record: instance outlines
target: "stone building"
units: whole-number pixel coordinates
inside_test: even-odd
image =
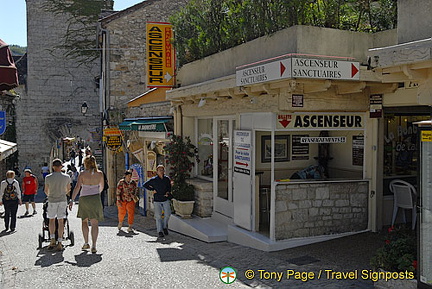
[[[186,4],[189,0],[147,0],[99,20],[99,41],[102,52],[101,94],[105,123],[114,126],[122,123],[125,118],[139,118],[168,116],[170,112],[170,102],[165,100],[165,90],[158,89],[157,96],[147,88],[146,77],[146,22],[168,22],[170,15],[177,11]],[[105,151],[105,169],[112,189],[109,194],[113,195],[116,182],[122,177],[125,167],[125,153],[129,149],[125,146],[122,152]],[[130,153],[131,162],[139,161]],[[144,143],[138,145],[143,147]],[[158,94],[162,91],[162,95]]]
[[[63,47],[68,27],[72,22],[77,27],[70,14],[66,13],[54,13],[49,0],[30,0],[25,2],[27,6],[28,48],[28,64],[27,89],[17,104],[17,139],[19,154],[19,168],[31,167],[35,174],[39,174],[41,166],[54,157],[60,157],[67,160],[67,148],[62,140],[66,137],[76,139],[72,142],[78,141],[95,149],[100,148],[101,123],[99,105],[99,90],[95,81],[100,73],[100,63],[99,59],[91,60],[86,57],[71,58],[67,56],[70,51]],[[87,27],[78,27],[84,31],[89,30],[93,36],[96,32],[96,23]],[[84,116],[80,109],[85,101],[88,107],[88,111]],[[107,7],[112,9],[113,1],[107,1]],[[96,41],[94,46],[96,50]]]

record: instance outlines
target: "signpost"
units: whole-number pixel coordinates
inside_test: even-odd
[[[329,59],[301,58],[292,57],[270,62],[265,62],[238,67],[236,73],[236,86],[245,86],[259,83],[288,78],[300,78],[323,79],[348,80],[359,80],[360,76],[359,72],[360,66],[360,62],[344,61]]]

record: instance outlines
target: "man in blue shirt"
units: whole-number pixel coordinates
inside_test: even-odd
[[[154,214],[155,216],[157,229],[159,237],[164,237],[164,235],[168,235],[168,223],[171,213],[170,199],[172,198],[171,191],[171,181],[169,177],[164,174],[166,168],[162,165],[158,165],[156,169],[157,175],[144,183],[144,188],[150,191],[153,191],[154,205]],[[164,219],[162,219],[162,209],[164,212]]]

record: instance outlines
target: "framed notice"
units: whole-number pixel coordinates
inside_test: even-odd
[[[363,166],[364,152],[364,137],[363,135],[359,135],[357,136],[353,136],[352,145],[352,165],[357,166]]]
[[[292,107],[303,107],[303,95],[297,94],[292,94]]]
[[[292,160],[308,160],[309,158],[309,144],[307,143],[302,143],[301,141],[302,137],[309,137],[309,135],[292,135],[292,148],[291,146],[292,154]]]
[[[289,161],[289,135],[276,135],[275,138],[274,150],[275,154],[274,158],[275,162],[282,162]],[[261,141],[261,163],[271,162],[271,136],[267,135],[268,136],[262,136]]]

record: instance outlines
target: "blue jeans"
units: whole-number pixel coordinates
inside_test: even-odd
[[[154,215],[156,220],[157,232],[162,232],[163,229],[167,229],[168,227],[168,223],[171,213],[170,201],[168,199],[167,201],[161,202],[154,202]],[[162,209],[164,212],[164,217],[162,220]]]

